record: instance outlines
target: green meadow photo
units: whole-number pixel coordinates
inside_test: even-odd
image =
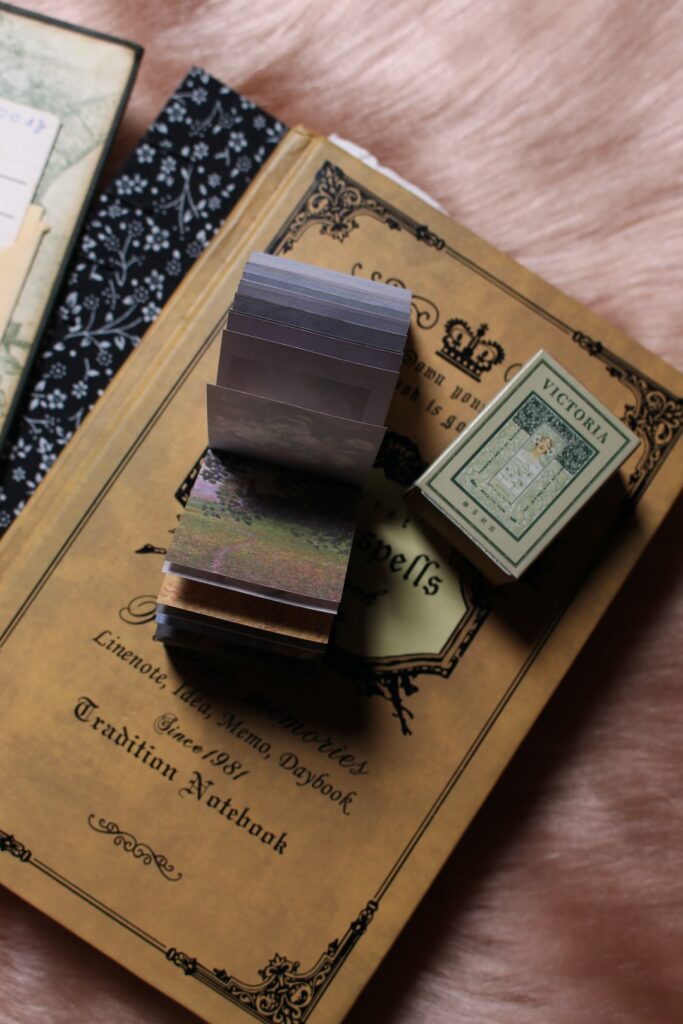
[[[168,555],[169,562],[208,576],[218,576],[270,591],[279,591],[324,602],[338,602],[342,590],[352,539],[359,491],[352,486],[220,452],[209,450],[194,486]]]

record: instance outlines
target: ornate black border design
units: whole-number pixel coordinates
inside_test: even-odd
[[[160,952],[168,962],[259,1020],[268,1024],[304,1024],[328,985],[368,927],[378,907],[377,899],[370,900],[349,926],[341,939],[332,940],[313,966],[302,971],[298,962],[276,953],[258,973],[262,980],[254,985],[242,982],[222,968],[208,969],[195,958],[173,947],[169,947],[148,933],[144,932],[88,893],[55,872],[46,864],[35,858],[25,846],[11,834],[0,830],[0,854],[7,853],[52,878],[69,891],[129,930]],[[114,835],[113,831],[108,828],[94,830]]]
[[[254,985],[248,985],[231,976],[223,969],[215,969],[210,973],[200,965],[196,965],[195,971],[206,971],[205,983],[259,1019],[274,1024],[297,1024],[306,1020],[329,983],[367,928],[377,908],[377,901],[371,900],[349,926],[341,940],[333,940],[312,968],[301,972],[299,963],[276,953],[258,973],[263,981]],[[183,955],[169,950],[168,958],[174,962],[180,958],[178,965],[184,969],[182,962]]]
[[[154,864],[163,878],[171,882],[176,882],[182,879],[182,873],[177,871],[165,855],[156,853],[147,843],[141,842],[131,833],[121,829],[117,823],[101,818],[97,819],[94,814],[90,814],[87,819],[89,827],[95,832],[113,838],[114,845],[119,847],[147,866]]]
[[[625,407],[624,420],[635,425],[646,447],[630,485],[634,505],[642,496],[680,436],[681,400],[616,356],[602,345],[577,331],[451,247],[430,230],[383,203],[327,162],[268,251],[283,251],[287,242],[290,249],[305,230],[317,222],[322,232],[342,241],[357,225],[355,218],[360,212],[377,218],[393,230],[408,229],[417,240],[462,263],[566,334],[592,357],[601,358],[610,374],[623,381],[636,403]],[[194,958],[164,944],[41,861],[14,836],[0,830],[0,853],[7,853],[44,874],[136,937],[162,953],[169,961],[265,1024],[303,1024],[360,936],[364,933],[374,912],[475,757],[584,582],[580,580],[538,638],[525,661],[493,709],[392,866],[374,896],[341,941],[327,956],[334,958],[334,968],[325,974],[312,999],[295,1017],[267,1015],[251,1001],[255,991],[268,985],[274,973],[267,968],[280,962],[276,957],[262,971],[263,986],[249,986],[236,981],[237,988],[231,992],[228,972],[207,970]],[[143,442],[155,427],[170,402],[208,348],[213,331],[190,357],[186,366],[152,412],[142,430],[110,474],[40,577],[36,580],[0,636],[0,646],[7,641],[70,548]],[[309,976],[326,959],[324,953],[311,971],[300,972],[295,961],[284,961],[282,989],[291,993],[288,977],[295,983]],[[280,1000],[284,1008],[293,1001],[291,997]],[[239,987],[248,992],[246,999],[240,998]],[[319,180],[324,171],[325,187]]]
[[[683,399],[675,396],[665,388],[644,374],[637,371],[617,355],[608,350],[601,341],[593,340],[581,332],[573,331],[571,340],[591,356],[603,362],[610,376],[620,381],[631,393],[633,402],[626,404],[622,418],[626,425],[636,433],[643,443],[643,450],[628,482],[629,497],[632,503],[637,500],[677,441],[683,427]]]
[[[680,435],[683,424],[683,400],[650,378],[636,370],[602,343],[578,331],[455,249],[426,225],[420,224],[395,207],[382,201],[364,186],[350,177],[339,167],[326,160],[316,174],[313,181],[285,225],[272,241],[268,251],[277,255],[290,251],[306,231],[317,226],[320,232],[342,242],[358,227],[358,216],[368,215],[394,230],[405,231],[418,241],[464,265],[568,336],[591,356],[601,359],[610,375],[621,381],[630,392],[633,401],[625,404],[622,420],[637,433],[643,443],[644,451],[629,482],[630,498],[635,500],[672,449]]]
[[[304,232],[314,225],[318,226],[321,234],[342,241],[359,226],[356,217],[360,214],[372,217],[393,230],[400,230],[400,214],[373,194],[340,172],[339,168],[326,161],[316,175],[314,185],[308,190],[299,207],[289,219],[278,240],[269,250],[285,253],[291,250]]]

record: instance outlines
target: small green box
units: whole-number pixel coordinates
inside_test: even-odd
[[[547,353],[540,350],[465,431],[432,463],[411,489],[408,496],[412,504],[495,583],[518,579],[564,526],[640,444],[632,432]]]

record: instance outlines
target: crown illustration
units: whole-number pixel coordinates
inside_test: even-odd
[[[501,363],[506,355],[503,347],[495,341],[486,338],[487,324],[482,324],[475,333],[466,321],[459,318],[448,320],[445,326],[445,333],[442,340],[442,348],[436,353],[475,380],[480,381],[482,373],[490,371],[492,367]]]

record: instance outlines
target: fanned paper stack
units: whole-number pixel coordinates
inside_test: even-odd
[[[350,553],[360,492],[384,435],[384,423],[403,355],[410,315],[410,291],[256,252],[247,261],[223,334],[217,384],[207,386],[209,448],[164,564],[165,578],[157,604],[157,639],[196,646],[254,645],[267,652],[309,657],[323,652],[340,601]]]

